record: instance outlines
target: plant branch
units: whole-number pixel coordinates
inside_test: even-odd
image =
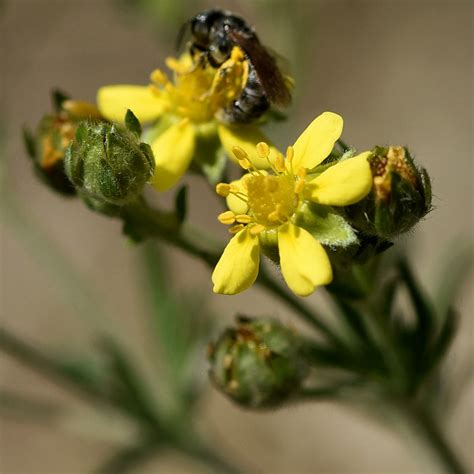
[[[223,246],[187,224],[181,224],[172,213],[166,214],[151,208],[142,200],[123,209],[122,217],[125,223],[125,233],[129,232],[133,235],[137,235],[141,238],[159,238],[193,256],[198,258],[212,268],[216,265],[221,255]],[[338,345],[343,344],[337,335],[325,322],[297,297],[287,289],[283,288],[261,267],[257,282],[267,291],[277,297],[294,310],[307,323],[317,330],[331,342]]]

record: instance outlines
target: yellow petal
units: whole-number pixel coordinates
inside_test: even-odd
[[[270,148],[269,159],[273,162],[280,153],[277,149],[266,136],[258,127],[249,125],[233,126],[231,127],[220,124],[218,128],[218,133],[222,144],[227,154],[232,160],[237,161],[232,150],[236,146],[241,148],[245,151],[254,167],[258,169],[266,169],[270,168],[268,161],[258,155],[256,145],[260,142],[266,142]]]
[[[343,118],[337,114],[330,112],[324,112],[312,121],[312,122],[299,137],[294,145],[293,169],[295,173],[302,167],[312,169],[328,157],[332,150],[336,141],[341,135],[343,127]]]
[[[260,255],[259,243],[258,236],[251,235],[248,226],[235,235],[229,242],[224,251],[212,275],[212,280],[214,284],[213,292],[223,294],[237,294],[249,288],[255,281],[258,274]]]
[[[195,147],[195,127],[189,120],[184,120],[171,126],[150,144],[155,158],[155,172],[152,181],[153,186],[159,191],[165,191],[171,188],[182,176],[186,171],[193,156]]]
[[[332,270],[330,262],[325,250],[320,243],[305,230],[290,223],[286,223],[278,229],[278,244],[280,259],[281,270],[284,278],[290,289],[296,294],[300,296],[307,296],[313,292],[316,286],[329,284],[332,280]]]
[[[153,93],[148,86],[126,85],[112,85],[99,88],[97,95],[97,101],[98,107],[103,116],[112,121],[123,122],[127,109],[131,109],[141,123],[151,121],[157,118],[163,113],[165,106],[164,101]]]
[[[341,206],[345,206],[353,204],[365,197],[370,191],[372,187],[372,174],[367,159],[372,152],[367,151],[356,156],[338,163],[325,171],[320,175],[308,183],[305,188],[305,197],[314,202],[327,205]]]

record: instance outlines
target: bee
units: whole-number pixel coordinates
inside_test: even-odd
[[[244,19],[230,12],[217,9],[210,9],[197,14],[184,25],[180,33],[178,41],[180,42],[186,30],[190,28],[191,38],[189,46],[190,53],[193,57],[197,54],[203,55],[212,67],[219,68],[230,56],[234,46],[238,46],[243,52],[249,64],[248,78],[240,95],[229,105],[223,110],[220,118],[224,121],[230,123],[248,123],[259,118],[273,105],[280,107],[287,107],[291,101],[291,95],[288,84],[279,68],[275,59],[261,43],[253,28],[248,25]]]

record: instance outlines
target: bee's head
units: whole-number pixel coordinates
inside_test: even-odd
[[[220,10],[212,9],[200,13],[191,19],[191,33],[193,37],[193,42],[197,47],[208,48],[212,42],[211,33],[212,28],[216,22],[224,17],[225,13]]]

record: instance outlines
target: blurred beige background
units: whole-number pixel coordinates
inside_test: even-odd
[[[472,69],[471,2],[445,1],[234,1],[222,0],[219,4],[242,14],[256,26],[262,40],[289,59],[297,80],[297,93],[290,120],[269,131],[282,146],[290,143],[313,117],[325,110],[338,111],[345,119],[344,139],[361,150],[379,143],[408,144],[420,163],[428,169],[433,179],[435,211],[411,234],[402,239],[410,247],[418,273],[430,288],[434,288],[441,259],[454,253],[458,246],[472,237]],[[109,316],[108,324],[117,327],[137,356],[142,358],[145,335],[138,249],[120,236],[118,223],[87,211],[79,202],[63,200],[41,185],[34,177],[23,150],[20,130],[24,122],[34,126],[49,106],[49,90],[57,85],[78,98],[94,100],[96,88],[109,83],[147,83],[149,72],[174,51],[173,23],[164,19],[158,34],[151,22],[131,15],[109,0],[5,0],[2,11],[2,96],[5,114],[8,183],[17,198],[55,247],[72,261],[82,279],[87,280]],[[394,436],[332,404],[302,405],[264,414],[244,412],[211,390],[204,403],[201,424],[219,449],[254,473],[394,473],[419,472],[417,465]],[[93,317],[94,296],[85,299],[47,267],[33,243],[19,236],[19,228],[9,221],[3,226],[1,315],[5,325],[41,347],[78,353],[92,347],[92,321],[78,318],[80,313]],[[92,438],[83,425],[51,426],[23,421],[1,420],[0,472],[5,473],[89,473],[120,441],[120,425],[115,432],[117,440],[107,439],[97,427]],[[1,385],[72,406],[85,422],[91,415],[83,404],[2,355]],[[289,322],[291,313],[255,288],[238,297],[211,296],[212,307],[222,316],[222,325],[228,324],[236,311],[273,314]],[[463,397],[447,430],[464,459],[473,466],[473,438],[472,383],[470,392]],[[172,249],[175,289],[198,287],[206,294],[212,289],[207,268]],[[453,355],[455,366],[472,359],[473,295],[466,286],[458,305],[465,316]],[[225,232],[208,210],[215,200],[206,187],[196,179],[191,190],[191,220],[224,237]],[[141,466],[136,472],[198,473],[198,466],[170,454]],[[211,2],[188,2],[181,18],[188,17]],[[310,303],[324,304],[322,296],[317,294]]]

